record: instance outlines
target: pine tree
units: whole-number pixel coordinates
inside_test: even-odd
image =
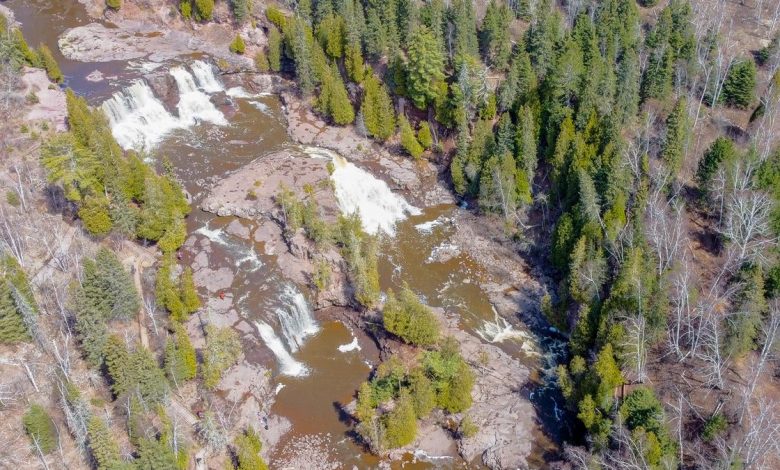
[[[195,8],[195,15],[196,19],[203,21],[208,21],[212,19],[213,12],[214,6],[214,0],[194,0]]]
[[[38,404],[32,404],[28,410],[24,415],[22,421],[26,432],[32,443],[32,447],[37,450],[39,449],[42,454],[49,454],[58,446],[58,435],[54,423],[44,407]]]
[[[203,355],[203,361],[202,372],[204,384],[208,389],[214,389],[218,385],[223,373],[231,366],[235,363],[241,353],[242,349],[240,341],[236,332],[230,328],[217,328],[210,325],[206,327],[206,345]]]
[[[411,35],[408,53],[407,78],[406,84],[409,96],[419,109],[425,109],[437,96],[437,89],[436,84],[444,79],[444,57],[438,48],[435,36],[425,27],[421,27]]]
[[[507,67],[512,50],[509,33],[509,27],[511,18],[511,14],[507,5],[503,3],[499,5],[495,0],[491,0],[487,7],[481,28],[480,35],[480,42],[483,56],[487,64],[499,70],[503,70]]]
[[[246,20],[249,15],[250,4],[251,0],[230,0],[231,7],[234,15],[238,23],[242,23]]]
[[[186,267],[183,272],[181,280],[181,295],[185,308],[188,313],[193,313],[200,309],[201,303],[194,283],[192,270],[190,267]]]
[[[756,84],[756,66],[752,60],[746,59],[734,63],[729,70],[728,74],[724,83],[721,96],[721,100],[729,106],[741,108],[748,108],[754,100],[754,92]]]
[[[197,360],[195,350],[191,343],[188,335],[185,329],[180,323],[174,322],[173,327],[174,333],[174,337],[169,337],[166,342],[165,353],[165,371],[169,378],[174,384],[181,385],[186,381],[195,378],[197,371]]]
[[[473,6],[472,0],[454,0],[450,10],[452,14],[455,31],[455,61],[456,65],[467,58],[468,56],[477,57],[479,53],[479,45],[476,27],[476,17]]]
[[[419,143],[423,146],[423,148],[428,150],[433,147],[433,138],[430,127],[427,121],[422,121],[420,124],[417,135],[417,139]]]
[[[682,165],[687,137],[687,115],[685,99],[680,97],[666,121],[666,135],[660,151],[660,156],[673,176],[677,176],[676,175]]]
[[[364,85],[364,95],[361,110],[364,118],[364,122],[367,130],[370,135],[380,140],[386,140],[395,133],[395,115],[392,101],[385,87],[373,73],[366,77]]]
[[[383,416],[383,423],[385,430],[386,448],[398,448],[409,444],[414,441],[417,431],[417,421],[413,402],[412,398],[407,390],[403,389],[397,399],[393,410]]]
[[[172,449],[165,441],[147,437],[139,439],[138,450],[138,456],[133,462],[133,468],[139,470],[175,470],[181,468],[178,464],[177,458]]]
[[[518,110],[518,122],[516,134],[515,147],[516,148],[515,159],[519,167],[522,168],[530,183],[532,182],[536,171],[538,157],[537,156],[537,145],[536,126],[534,114],[530,107],[524,106]]]
[[[330,58],[335,59],[341,58],[343,54],[344,36],[344,29],[345,27],[343,18],[334,14],[329,14],[320,21],[317,26],[317,37],[323,49]]]
[[[417,159],[421,157],[424,151],[423,148],[417,140],[414,131],[405,116],[401,115],[399,119],[399,125],[401,136],[401,144],[405,151],[414,158]]]
[[[229,50],[234,53],[239,54],[244,54],[246,46],[244,41],[240,34],[237,34],[236,36],[229,46]]]
[[[281,70],[282,42],[282,37],[278,29],[272,26],[269,28],[268,39],[268,60],[271,71],[278,72]]]
[[[334,64],[323,79],[319,97],[317,101],[317,107],[320,112],[327,116],[331,117],[336,124],[341,125],[351,124],[354,121],[355,115],[345,86],[338,70]]]
[[[382,312],[383,324],[387,331],[397,336],[407,343],[422,346],[429,346],[435,344],[439,336],[439,324],[430,309],[422,303],[408,285],[404,285],[398,299],[390,290]]]
[[[143,347],[139,347],[131,356],[131,368],[135,385],[140,397],[147,406],[152,405],[160,404],[164,402],[167,396],[169,390],[168,383],[165,379],[165,374],[160,368],[154,355],[147,349]]]
[[[350,44],[346,46],[345,59],[345,66],[350,79],[356,83],[361,83],[365,76],[365,67],[363,61],[362,53],[360,43]]]
[[[49,48],[44,44],[40,44],[38,50],[38,54],[49,79],[56,83],[62,83],[64,79],[61,69],[52,54]]]
[[[111,335],[108,340],[104,349],[104,363],[110,379],[112,392],[115,398],[116,398],[130,391],[135,386],[131,361],[131,356],[127,349],[123,340],[118,335]]]
[[[736,157],[736,148],[733,141],[726,137],[720,136],[713,142],[699,161],[696,175],[696,179],[700,189],[706,194],[709,192],[712,179],[723,163],[731,163]]]
[[[312,49],[313,40],[310,28],[299,21],[292,21],[288,28],[291,37],[288,41],[291,45],[293,56],[295,63],[296,78],[300,89],[303,95],[308,96],[313,92],[317,81],[314,64],[314,57]]]
[[[88,433],[88,446],[90,453],[96,464],[96,470],[116,470],[122,463],[118,445],[112,436],[104,419],[98,416],[95,416],[90,419],[87,427]]]
[[[238,466],[236,470],[268,470],[268,467],[259,454],[262,448],[262,444],[259,435],[255,429],[250,426],[246,431],[241,434],[235,439],[236,455],[238,462]]]

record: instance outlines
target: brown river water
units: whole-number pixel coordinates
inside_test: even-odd
[[[288,137],[279,99],[275,96],[229,97],[223,91],[212,93],[208,98],[226,117],[226,126],[203,122],[175,129],[158,140],[150,152],[158,163],[163,155],[168,157],[193,201],[193,211],[188,220],[188,230],[197,241],[207,238],[211,241],[210,268],[227,268],[235,275],[228,290],[241,317],[249,324],[259,321],[267,323],[278,333],[281,323],[273,312],[291,307],[290,292],[309,297],[306,286],[295,286],[283,278],[273,257],[266,254],[262,245],[230,235],[224,230],[235,218],[219,217],[196,209],[208,185],[217,178],[273,151],[297,147]],[[552,430],[560,419],[554,395],[543,384],[544,359],[535,352],[548,346],[544,340],[535,340],[516,320],[512,325],[499,318],[479,284],[487,275],[464,253],[440,262],[433,260],[435,253],[452,249],[449,239],[454,231],[453,216],[456,206],[435,206],[398,222],[395,237],[384,236],[381,246],[380,279],[383,290],[399,288],[406,281],[428,304],[459,313],[463,328],[497,345],[536,371],[541,385],[525,391],[535,404],[541,420]],[[303,376],[284,375],[277,359],[256,329],[241,331],[247,358],[275,371],[271,381],[277,390],[276,401],[268,412],[286,417],[293,427],[281,440],[271,457],[283,461],[301,439],[314,439],[317,446],[342,468],[376,468],[380,461],[355,443],[350,426],[341,418],[337,405],[351,402],[360,383],[366,379],[378,361],[378,352],[367,347],[357,351],[347,347],[358,334],[336,320],[318,318],[313,312],[316,332],[305,337],[297,351],[290,351],[294,361],[309,372]],[[8,0],[1,3],[13,10],[31,46],[44,42],[53,50],[66,76],[66,85],[97,105],[141,76],[143,70],[138,62],[81,63],[64,59],[56,47],[57,37],[68,28],[91,22],[82,6],[75,0]],[[467,465],[456,457],[428,461],[410,456],[392,464],[392,468],[459,468]],[[85,77],[97,69],[110,79],[98,82],[89,81]],[[544,450],[540,445],[532,459],[541,467]],[[249,221],[240,222],[251,230],[257,228]],[[193,262],[192,255],[185,254],[183,262]],[[215,295],[204,290],[203,297]]]

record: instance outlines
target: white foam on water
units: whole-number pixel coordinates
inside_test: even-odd
[[[478,335],[484,340],[490,343],[500,343],[509,339],[524,340],[530,343],[533,339],[528,333],[514,329],[512,325],[505,319],[499,315],[497,311],[493,307],[494,319],[492,322],[488,321],[484,322],[483,327],[477,330]],[[528,348],[521,346],[524,351],[528,351]],[[531,351],[533,350],[531,346]]]
[[[277,395],[285,386],[285,384],[279,382],[275,388],[274,394]]]
[[[257,95],[249,93],[247,90],[240,86],[236,86],[238,87],[233,87],[227,90],[226,93],[229,96],[235,98],[253,98],[257,97]]]
[[[250,104],[261,112],[267,115],[272,116],[273,116],[273,114],[268,106],[264,103],[257,101],[249,101]]]
[[[288,347],[293,352],[297,351],[303,344],[305,339],[319,331],[319,327],[316,322],[305,298],[296,288],[291,285],[286,285],[283,290],[280,296],[280,300],[283,305],[275,310],[284,337]]]
[[[442,256],[447,257],[447,260],[460,254],[460,250],[458,246],[454,244],[448,242],[444,242],[439,245],[433,248],[431,253],[425,261],[426,264],[442,261]]]
[[[145,81],[137,80],[130,86],[113,94],[112,97],[102,103],[101,108],[108,117],[112,132],[120,146],[126,149],[142,150],[151,148],[170,132],[176,129],[185,127],[180,120],[167,111],[162,103],[154,95],[153,91]]]
[[[225,232],[221,229],[210,229],[207,224],[203,226],[198,229],[193,233],[202,235],[209,239],[210,241],[222,244],[229,244],[225,236]]]
[[[177,107],[180,121],[187,126],[192,126],[199,122],[206,121],[218,125],[227,125],[227,121],[224,116],[214,105],[210,100],[209,96],[202,92],[196,84],[192,74],[182,67],[174,67],[168,72],[175,78],[179,92],[179,100]]]
[[[283,342],[279,337],[271,326],[264,322],[260,321],[254,321],[255,325],[261,338],[268,347],[273,353],[279,363],[281,373],[285,375],[302,377],[308,374],[308,370],[304,364],[294,359],[286,349]]]
[[[414,226],[416,230],[422,233],[426,233],[427,234],[432,232],[434,228],[442,225],[446,223],[450,222],[451,219],[444,217],[439,217],[433,220],[418,224]]]
[[[130,69],[139,71],[143,73],[148,73],[152,72],[163,65],[165,64],[161,62],[137,61],[129,61],[128,64]]]
[[[375,234],[382,232],[393,237],[395,233],[395,224],[410,215],[419,215],[421,211],[407,202],[404,198],[392,192],[386,183],[348,161],[339,155],[329,151],[313,152],[331,156],[335,168],[331,176],[334,183],[335,194],[341,211],[346,214],[360,213],[364,230],[368,233]]]
[[[210,63],[198,60],[193,62],[190,66],[200,88],[207,93],[216,93],[224,91],[224,87],[214,73],[214,69]]]
[[[254,249],[254,247],[252,247],[247,251],[246,255],[236,261],[236,267],[241,267],[248,264],[248,272],[255,272],[264,265]]]
[[[355,350],[361,350],[361,348],[356,337],[353,337],[353,340],[349,343],[342,345],[338,346],[338,350],[343,353],[349,352]]]

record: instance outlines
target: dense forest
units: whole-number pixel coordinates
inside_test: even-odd
[[[230,6],[236,26],[252,22],[265,30],[268,44],[253,58],[257,70],[293,78],[301,97],[332,126],[345,126],[415,160],[428,159],[446,169],[444,178],[463,206],[500,225],[503,237],[551,279],[538,310],[553,332],[567,341],[568,358],[555,369],[555,382],[573,421],[555,465],[579,469],[772,468],[779,464],[780,412],[777,408],[776,356],[780,331],[780,148],[777,144],[777,107],[780,102],[780,11],[758,2],[751,18],[726,19],[726,2],[703,0],[498,1],[436,0],[303,0],[261,9],[250,0],[231,0]],[[161,249],[155,288],[166,338],[159,352],[129,342],[111,327],[136,315],[142,301],[132,276],[114,253],[103,246],[80,262],[62,310],[79,344],[79,354],[107,385],[112,403],[124,419],[132,456],[123,455],[103,416],[95,411],[70,379],[70,368],[61,361],[56,381],[68,429],[98,469],[188,468],[189,452],[162,406],[183,383],[196,381],[205,397],[242,353],[235,331],[208,327],[204,349],[197,355],[183,323],[201,307],[190,270],[179,266],[176,255],[187,236],[184,219],[191,209],[167,161],[159,173],[134,152],[122,151],[112,136],[105,116],[70,91],[67,95],[68,131],[45,138],[40,159],[59,210],[78,219],[92,240],[128,240]],[[416,437],[418,420],[436,412],[461,416],[452,433],[465,437],[475,432],[468,418],[474,377],[455,340],[444,335],[433,313],[408,286],[380,301],[376,238],[362,231],[359,218],[342,216],[331,227],[321,220],[314,190],[303,199],[283,190],[276,199],[288,231],[302,231],[321,249],[334,246],[345,260],[356,306],[367,311],[380,307],[383,333],[410,348],[414,355],[388,358],[356,392],[357,437],[377,454],[410,444]],[[0,343],[49,343],[37,320],[40,310],[24,269],[24,252],[4,233],[0,281]],[[229,469],[263,469],[260,436],[250,427],[230,440],[217,414],[206,412],[195,429],[203,446],[230,449]],[[0,56],[4,73],[17,73],[24,66],[43,68],[54,83],[63,79],[50,50],[29,48],[18,29],[0,23]],[[36,452],[43,456],[56,450],[58,435],[45,407],[31,403],[22,422]],[[211,22],[214,0],[180,0],[176,8],[187,21]],[[767,40],[754,50],[739,43],[737,32],[756,27]],[[329,266],[322,264],[314,281],[315,289],[329,283]],[[235,55],[247,52],[240,33],[229,47]],[[109,0],[107,8],[122,9],[120,0]],[[8,204],[23,204],[10,192]]]

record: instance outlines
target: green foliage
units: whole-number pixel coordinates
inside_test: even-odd
[[[764,288],[764,276],[761,267],[749,267],[743,269],[737,276],[737,282],[741,282],[741,288],[735,296],[733,311],[725,318],[725,343],[724,352],[731,357],[740,358],[755,348],[764,317],[768,309]]]
[[[280,30],[285,30],[287,23],[287,19],[283,12],[277,8],[273,6],[268,6],[265,12],[267,19],[273,24]]]
[[[230,0],[230,4],[235,18],[238,23],[242,23],[249,17],[251,6],[251,0]]]
[[[329,72],[324,76],[319,96],[317,102],[317,108],[325,115],[331,118],[335,124],[342,125],[346,125],[352,123],[356,117],[345,86],[340,73],[335,64],[329,68]]]
[[[98,470],[114,470],[121,467],[122,462],[118,445],[114,439],[104,419],[98,416],[94,416],[89,420],[87,428],[88,434],[88,448]]]
[[[83,205],[79,208],[78,215],[82,221],[86,230],[92,235],[98,237],[102,237],[108,234],[112,230],[113,226],[109,211],[109,202],[105,197],[97,196],[89,196],[84,199]]]
[[[236,54],[244,54],[246,46],[244,41],[240,34],[237,34],[232,42],[230,43],[229,48],[230,51]]]
[[[334,240],[341,249],[342,255],[346,262],[355,300],[361,305],[368,308],[375,306],[379,299],[380,291],[378,268],[377,238],[368,234],[362,229],[362,222],[358,213],[347,216],[340,215],[334,232]]]
[[[504,3],[499,3],[495,0],[491,0],[487,7],[486,13],[482,23],[479,36],[480,44],[480,48],[487,64],[497,69],[502,70],[507,67],[512,50],[509,27],[512,16],[508,6]]]
[[[688,129],[686,107],[685,100],[682,98],[677,101],[674,108],[666,120],[666,136],[663,142],[660,154],[661,158],[673,175],[676,175],[682,164],[684,156],[684,149],[686,145]]]
[[[193,313],[200,309],[201,303],[194,283],[192,270],[190,267],[186,267],[183,272],[181,280],[181,295],[186,312]]]
[[[186,381],[195,378],[197,371],[197,359],[195,350],[185,329],[180,323],[173,323],[174,336],[168,338],[165,345],[164,368],[169,379],[175,384],[182,384]]]
[[[472,404],[471,390],[474,384],[474,377],[473,372],[460,354],[457,342],[452,338],[445,338],[441,345],[440,350],[426,352],[423,357],[423,366],[434,385],[436,392],[436,406],[450,413],[458,413],[467,410]]]
[[[192,15],[192,0],[180,0],[179,5],[179,10],[184,18],[186,19],[190,19]]]
[[[236,332],[230,328],[217,328],[209,324],[206,328],[206,344],[203,354],[202,374],[203,378],[204,386],[210,389],[215,389],[221,379],[224,372],[237,361],[242,351],[241,343]]]
[[[268,467],[259,454],[262,448],[262,445],[259,434],[251,427],[235,438],[235,453],[238,464],[237,470],[267,470]]]
[[[120,9],[122,5],[121,0],[106,0],[106,6],[111,9],[115,10],[119,10]]]
[[[32,339],[37,326],[38,307],[34,297],[26,274],[14,257],[5,254],[1,259],[0,270],[0,343],[12,344]]]
[[[734,63],[730,68],[723,84],[722,92],[720,96],[722,101],[729,106],[741,108],[748,108],[755,99],[754,92],[756,84],[756,66],[752,60],[746,59]]]
[[[411,35],[408,51],[407,79],[406,84],[411,101],[420,109],[425,109],[437,96],[436,83],[444,79],[444,58],[435,36],[426,27],[421,27]]]
[[[40,44],[38,51],[39,57],[44,69],[46,70],[48,78],[55,83],[61,83],[64,79],[62,72],[48,47],[44,44]],[[119,0],[111,0],[109,1],[119,2]]]
[[[150,351],[142,347],[132,352],[128,351],[122,339],[113,334],[108,340],[104,352],[104,361],[108,375],[111,381],[112,392],[116,398],[129,392],[136,395],[148,406],[162,403],[166,398],[168,391],[168,386],[165,380],[163,371],[158,367],[157,361]]]
[[[330,263],[326,259],[321,259],[316,262],[315,271],[313,277],[313,282],[318,292],[322,292],[328,289],[331,283],[332,272]]]
[[[428,150],[432,148],[434,143],[433,138],[430,127],[427,121],[422,121],[420,124],[417,135],[417,140],[422,147]]]
[[[383,416],[383,423],[385,430],[386,448],[400,448],[413,442],[416,436],[417,430],[417,421],[412,399],[408,391],[402,389],[395,403],[393,410]]]
[[[414,158],[419,159],[422,155],[425,149],[419,143],[411,126],[405,116],[401,115],[399,118],[399,125],[401,136],[401,144],[405,151]]]
[[[278,72],[281,70],[282,44],[282,37],[278,29],[273,26],[269,28],[268,39],[268,60],[271,71]]]
[[[706,196],[709,193],[712,180],[721,165],[733,162],[737,155],[736,149],[734,143],[731,139],[724,137],[718,137],[710,146],[699,161],[696,176],[697,183]]]
[[[439,335],[439,325],[434,315],[427,306],[422,303],[414,292],[405,283],[397,299],[392,291],[388,292],[387,298],[382,313],[383,323],[386,330],[395,335],[407,343],[420,346],[431,346],[437,342]]]
[[[728,428],[728,422],[722,414],[718,413],[713,415],[706,420],[702,430],[701,437],[706,442],[710,442],[715,439],[715,438],[724,434]]]
[[[386,140],[394,134],[395,130],[395,113],[393,107],[393,103],[385,87],[376,75],[372,73],[366,76],[364,84],[364,95],[361,110],[364,120],[365,127],[370,135],[380,140]]]
[[[265,50],[260,50],[255,54],[254,62],[255,66],[259,72],[265,73],[271,70],[269,61],[268,56]]]
[[[98,252],[94,260],[88,259],[83,260],[83,271],[81,284],[74,287],[71,297],[71,306],[76,318],[76,328],[88,361],[94,365],[99,365],[102,361],[105,346],[108,339],[106,323],[114,319],[126,319],[136,315],[140,307],[139,298],[133,280],[113,253],[103,247]]]
[[[57,448],[58,442],[58,434],[54,423],[44,407],[38,404],[32,404],[23,417],[22,421],[25,431],[30,439],[34,449],[40,449],[41,454],[48,454]]]
[[[169,445],[161,439],[160,440],[149,437],[145,437],[140,439],[138,446],[138,456],[133,462],[133,468],[140,470],[158,470],[160,469],[173,470],[180,468],[177,461],[177,456]]]
[[[214,0],[194,0],[195,10],[195,18],[200,21],[208,21],[212,19],[213,12],[214,6]]]

